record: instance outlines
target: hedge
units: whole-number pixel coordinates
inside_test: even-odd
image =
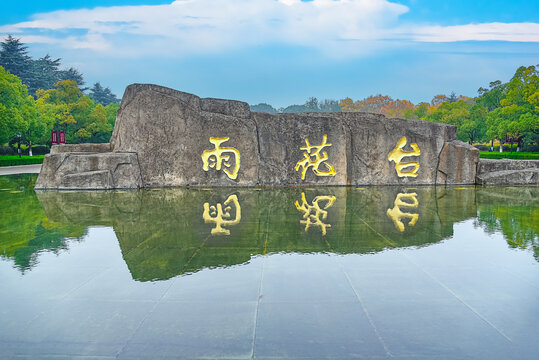
[[[534,153],[526,152],[496,152],[480,151],[480,158],[491,159],[506,159],[504,158],[510,159],[533,160],[539,160],[539,153],[535,152]]]
[[[20,165],[37,164],[41,164],[43,161],[45,155],[35,155],[31,157],[25,155],[20,158],[16,155],[15,156],[11,155],[7,155],[3,156],[0,156],[0,166],[13,166]]]

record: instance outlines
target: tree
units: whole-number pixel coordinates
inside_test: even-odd
[[[442,104],[443,103],[449,102],[449,98],[445,95],[444,94],[440,94],[435,96],[434,97],[431,101],[431,105],[436,107]]]
[[[304,105],[290,105],[285,108],[280,108],[279,111],[281,113],[302,113],[311,111]]]
[[[26,46],[17,39],[10,35],[5,41],[1,43],[2,48],[0,51],[0,63],[4,68],[20,78],[23,84],[27,85],[29,93],[34,96],[38,89],[48,90],[52,88],[56,82],[63,80],[71,80],[76,82],[82,92],[88,89],[82,87],[84,84],[83,75],[74,68],[60,70],[61,60],[60,58],[55,59],[51,58],[48,54],[41,58],[34,60],[28,55]]]
[[[501,80],[497,80],[489,83],[489,89],[481,87],[478,90],[479,97],[475,100],[479,103],[487,107],[488,111],[492,111],[496,108],[500,107],[500,101],[504,98],[506,90],[506,84],[502,84]]]
[[[339,101],[335,100],[325,99],[319,103],[319,107],[321,112],[341,112],[341,108],[339,105]]]
[[[386,104],[380,109],[380,113],[384,114],[386,117],[393,118],[399,118],[412,119],[414,116],[414,111],[415,107],[414,104],[407,100],[401,100],[397,99]]]
[[[28,54],[27,47],[19,40],[10,35],[9,34],[5,41],[1,43],[0,58],[0,65],[7,71],[20,78],[21,82],[27,85],[31,82],[33,73],[31,70],[32,66],[32,62],[31,58]]]
[[[258,103],[260,104],[250,106],[250,110],[254,112],[263,112],[273,114],[277,113],[277,109],[276,109],[272,106],[270,104],[264,103]]]
[[[391,97],[379,94],[374,96],[370,96],[362,100],[359,100],[355,102],[351,99],[347,98],[341,101],[340,105],[343,112],[362,112],[377,113],[381,113],[382,108],[387,105],[394,101]]]
[[[78,70],[72,67],[68,68],[70,69],[59,71],[57,77],[59,81],[62,80],[68,80],[75,81],[77,84],[81,92],[84,92],[89,89],[87,87],[83,87],[85,84],[85,80],[84,82],[83,76]]]
[[[18,77],[10,73],[0,66],[0,143],[4,143],[16,137],[17,133],[25,134],[28,137],[32,136],[32,132],[40,131],[40,127],[39,123],[40,119],[33,98],[29,96],[27,88]]]
[[[320,112],[320,110],[318,100],[316,97],[310,97],[305,103],[304,105],[308,113],[309,112]]]
[[[111,129],[114,129],[117,113],[120,107],[120,104],[112,103],[111,103],[106,106],[105,106],[107,122],[110,126]]]
[[[482,97],[488,99],[489,103],[498,102],[499,106],[491,111],[488,116],[487,125],[487,134],[492,139],[499,139],[501,143],[508,142],[512,145],[515,141],[518,144],[517,151],[521,149],[525,138],[527,143],[537,144],[539,140],[539,70],[534,66],[525,67],[521,66],[517,70],[512,78],[507,84],[495,83],[492,90],[483,93]],[[495,90],[495,94],[490,94]]]
[[[32,79],[28,84],[30,94],[35,94],[38,89],[52,89],[55,83],[60,80],[58,77],[60,63],[61,59],[53,59],[47,54],[46,56],[41,58],[37,60],[33,60],[31,64],[31,70],[33,74]]]
[[[104,89],[99,82],[96,82],[90,90],[90,94],[89,95],[92,100],[97,103],[106,106],[111,103],[119,103],[120,101],[111,91],[108,87]]]

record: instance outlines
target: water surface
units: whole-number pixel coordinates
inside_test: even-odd
[[[247,189],[163,189],[132,191],[70,192],[33,192],[34,175],[0,176],[0,358],[22,357],[41,358],[224,358],[228,359],[323,358],[421,358],[534,359],[539,349],[539,187],[414,187]]]

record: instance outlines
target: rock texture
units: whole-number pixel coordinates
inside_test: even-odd
[[[381,115],[360,113],[328,113],[282,114],[251,113],[248,104],[238,101],[200,98],[194,95],[154,85],[134,84],[126,88],[110,144],[90,144],[55,146],[44,162],[42,172],[36,184],[37,189],[103,189],[171,186],[250,186],[394,184],[399,185],[444,184],[475,184],[478,153],[476,149],[456,140],[456,128],[449,125],[402,119],[388,119]]]
[[[479,163],[479,157],[480,153],[478,149],[466,143],[456,140],[445,143],[439,158],[437,180],[436,184],[475,184],[476,170]]]
[[[525,160],[495,159],[482,159],[478,168],[476,183],[483,185],[539,185],[539,160]]]
[[[78,152],[58,152],[54,151],[47,155],[35,185],[35,189],[85,189],[89,190],[94,189],[133,189],[140,188],[142,184],[140,177],[140,170],[136,153],[107,152],[103,153],[76,151]]]

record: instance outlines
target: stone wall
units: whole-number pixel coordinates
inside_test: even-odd
[[[390,184],[401,185],[440,184],[475,184],[479,151],[457,140],[455,126],[414,120],[388,119],[382,115],[362,113],[327,113],[281,114],[251,113],[248,104],[238,101],[200,98],[194,95],[154,85],[134,84],[126,88],[110,144],[90,144],[53,147],[51,154],[46,156],[36,189],[103,189],[170,186],[256,186],[353,185]]]

